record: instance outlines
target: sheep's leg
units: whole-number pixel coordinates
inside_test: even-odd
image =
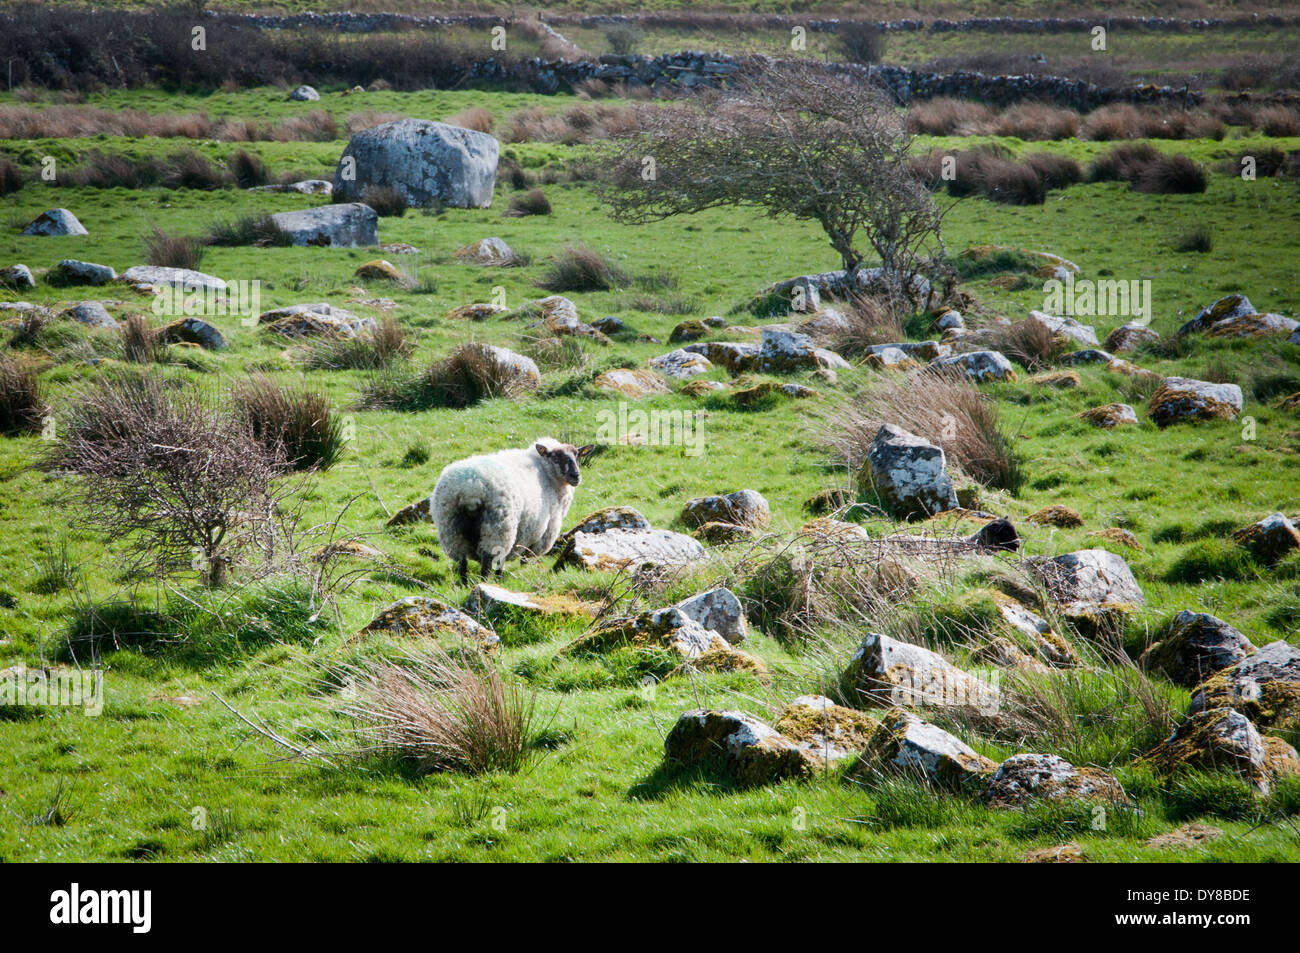
[[[468,584],[468,556],[463,556],[459,559],[457,568],[460,582],[463,586]]]

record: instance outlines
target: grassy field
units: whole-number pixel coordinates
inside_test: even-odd
[[[1064,757],[1113,769],[1142,810],[1092,831],[1086,809],[995,812],[903,781],[862,788],[832,776],[738,792],[721,778],[661,771],[664,734],[682,711],[705,705],[771,713],[796,694],[821,689],[855,644],[834,632],[813,652],[757,631],[746,646],[774,671],[770,686],[742,673],[670,680],[644,690],[645,660],[559,658],[583,624],[559,621],[502,628],[501,667],[535,692],[543,726],[528,768],[517,774],[416,776],[401,764],[370,760],[335,768],[287,761],[222,705],[316,739],[342,730],[328,676],[332,665],[393,650],[392,644],[343,645],[345,639],[414,585],[378,573],[318,613],[300,588],[278,581],[208,593],[185,579],[173,589],[145,583],[136,610],[122,608],[129,589],[111,540],[66,526],[58,479],[30,469],[40,437],[0,438],[0,667],[66,659],[68,639],[89,613],[162,612],[151,624],[164,634],[104,652],[106,708],[99,718],[71,710],[0,708],[0,860],[1019,860],[1029,849],[1073,839],[1091,860],[1300,860],[1294,822],[1300,790],[1283,784],[1270,802],[1251,800],[1240,783],[1211,774],[1168,784],[1135,762],[1147,740],[1134,723],[1104,714],[1118,704],[1113,683],[1097,675],[1080,740],[1055,746]],[[1112,526],[1132,530],[1142,550],[1121,549],[1149,599],[1125,637],[1136,649],[1184,607],[1218,614],[1261,645],[1279,638],[1300,642],[1300,561],[1294,556],[1269,571],[1225,557],[1226,532],[1276,510],[1300,511],[1300,419],[1274,405],[1300,388],[1300,349],[1281,340],[1190,343],[1177,357],[1135,356],[1152,371],[1240,382],[1254,434],[1237,421],[1158,429],[1143,415],[1141,387],[1095,366],[1080,368],[1081,388],[1059,392],[1022,380],[986,387],[1023,456],[1028,479],[1019,495],[986,490],[982,506],[1016,521],[1031,555],[1111,545],[1086,534]],[[664,343],[679,320],[718,314],[753,325],[736,307],[769,282],[838,265],[815,226],[728,209],[638,228],[613,224],[586,181],[543,185],[555,211],[547,217],[502,218],[511,188],[500,182],[492,209],[418,212],[380,220],[380,241],[412,243],[416,291],[353,278],[370,249],[209,248],[201,270],[224,278],[262,281],[262,309],[322,299],[372,315],[357,299],[391,298],[423,364],[469,339],[523,348],[519,323],[449,321],[445,312],[503,289],[511,308],[545,295],[536,282],[565,243],[582,240],[633,276],[670,274],[686,315],[639,310],[636,288],[570,294],[587,322],[609,313]],[[337,517],[451,604],[464,600],[430,526],[383,531],[389,513],[427,494],[446,462],[547,434],[587,443],[617,398],[584,385],[597,368],[638,365],[670,348],[623,333],[610,346],[586,345],[586,368],[548,371],[537,397],[415,413],[356,409],[366,372],[290,370],[276,342],[231,318],[214,318],[231,347],[164,368],[163,374],[218,393],[252,369],[323,392],[356,426],[342,461],[309,481],[308,521]],[[1300,194],[1295,181],[1212,175],[1204,195],[1142,196],[1117,183],[1079,184],[1026,208],[965,199],[946,215],[944,236],[950,251],[988,242],[1052,251],[1078,263],[1084,276],[1152,280],[1155,329],[1165,336],[1220,295],[1241,290],[1262,310],[1300,315],[1294,265]],[[752,487],[772,504],[772,533],[789,535],[807,520],[806,499],[849,478],[818,439],[828,411],[869,373],[856,367],[834,385],[795,376],[824,395],[749,412],[712,400],[701,457],[670,447],[611,447],[591,460],[566,525],[603,506],[634,505],[656,526],[671,527],[688,498]],[[195,235],[215,221],[318,204],[319,198],[231,190],[95,189],[32,184],[3,199],[0,266],[23,261],[39,274],[66,256],[125,268],[142,262],[148,226]],[[246,147],[273,170],[329,179],[344,142],[236,144],[102,138],[0,142],[0,154],[32,167],[48,154],[66,168],[90,150],[154,156],[190,145],[214,159]],[[288,115],[282,92],[266,89],[198,96],[113,92],[89,97],[92,105],[276,119]],[[505,114],[542,98],[471,91],[322,98],[339,120],[360,108],[440,119],[473,105]],[[511,588],[595,596],[613,580],[572,570],[552,574],[548,560],[510,571]],[[532,258],[523,269],[483,269],[454,262],[453,249],[495,235]],[[899,614],[954,614],[984,566],[941,579]],[[1154,142],[1208,164],[1254,148],[1300,149],[1300,139]],[[999,290],[987,275],[963,287],[1014,320],[1042,304],[1042,289]],[[73,209],[90,238],[21,238],[18,227],[52,206]],[[1145,840],[1198,817],[1224,829],[1224,836],[1193,851],[1149,848]],[[1079,411],[1118,399],[1138,406],[1140,425],[1108,433],[1071,418]],[[117,314],[144,307],[125,289],[60,289],[0,296],[50,304],[92,297],[121,302]],[[101,369],[70,361],[43,371],[56,411]],[[539,171],[579,157],[580,147],[528,143],[502,147],[524,167]],[[719,549],[705,568],[657,597],[662,605],[728,573],[739,553]],[[1083,527],[1039,527],[1022,517],[1055,502],[1079,511]],[[1002,142],[1017,153],[1045,149],[1087,160],[1110,144]],[[1199,224],[1212,230],[1212,252],[1175,253],[1172,239]],[[694,409],[699,403],[677,392],[637,406]],[[1189,693],[1160,680],[1161,697],[1181,712]],[[968,736],[973,747],[996,760],[1018,751]],[[923,140],[921,148],[969,147],[971,140]],[[1097,320],[1100,337],[1125,318]],[[212,820],[196,831],[196,807]]]

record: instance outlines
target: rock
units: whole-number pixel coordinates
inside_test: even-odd
[[[23,228],[22,234],[26,236],[82,236],[90,234],[71,211],[63,208],[54,208],[43,213]]]
[[[541,373],[536,363],[530,358],[503,347],[485,344],[481,346],[486,356],[490,357],[497,366],[497,373],[503,376],[510,375],[518,379],[523,386],[529,389],[535,389],[541,383]]]
[[[1186,334],[1205,331],[1220,321],[1256,313],[1256,310],[1247,297],[1241,294],[1231,294],[1219,299],[1199,312],[1196,317],[1182,325],[1175,334],[1181,336]]]
[[[1012,523],[1004,518],[998,518],[986,524],[970,537],[969,541],[982,548],[1008,552],[1014,552],[1019,550],[1021,544],[1019,536]]]
[[[1080,846],[1071,842],[1058,845],[1031,849],[1026,852],[1023,858],[1023,863],[1081,863],[1088,862]]]
[[[1137,538],[1131,531],[1117,527],[1108,527],[1100,530],[1090,531],[1087,537],[1104,539],[1126,548],[1143,551],[1143,547],[1139,543]]]
[[[289,94],[288,99],[292,101],[318,101],[320,97],[317,91],[312,87],[308,85],[299,85]]]
[[[318,179],[308,179],[294,182],[281,184],[279,183],[252,187],[248,191],[262,191],[282,193],[295,193],[307,195],[320,195],[331,196],[333,190],[332,181]]]
[[[1086,348],[1067,353],[1061,356],[1060,363],[1071,366],[1078,366],[1092,364],[1111,364],[1117,360],[1113,355],[1106,351],[1096,348]]]
[[[635,530],[649,529],[650,525],[643,515],[632,507],[610,507],[588,514],[560,538],[564,540],[570,539],[577,533],[599,534],[612,529]]]
[[[917,778],[936,787],[955,790],[977,782],[993,772],[996,763],[980,755],[956,737],[906,711],[895,709],[883,715],[880,727],[873,734],[847,776],[860,781],[867,781],[884,774],[898,774]]]
[[[1199,823],[1192,823],[1150,838],[1145,841],[1145,846],[1155,849],[1184,849],[1203,846],[1219,839],[1223,833],[1222,829]]]
[[[803,748],[819,755],[823,763],[834,763],[857,755],[867,744],[880,727],[879,722],[862,712],[836,704],[823,696],[805,696],[796,698],[779,712],[773,724],[777,731]]]
[[[131,267],[120,275],[121,281],[138,286],[146,286],[153,289],[170,288],[176,293],[221,293],[227,290],[227,283],[220,278],[189,269],[144,265]]]
[[[433,522],[431,505],[431,497],[427,497],[402,508],[392,515],[385,525],[388,527],[417,522]]]
[[[1300,732],[1300,649],[1283,641],[1274,641],[1231,667],[1209,677],[1194,692],[1188,710],[1189,715],[1221,706],[1241,711],[1256,724],[1273,731]]]
[[[119,324],[109,313],[102,303],[98,301],[84,301],[74,305],[62,312],[61,316],[88,326],[109,329],[119,329]]]
[[[619,318],[615,316],[606,316],[591,322],[591,326],[598,331],[608,336],[621,332],[625,329],[624,322]]]
[[[761,346],[756,364],[758,370],[768,373],[785,373],[798,370],[823,368],[836,369],[846,369],[851,366],[843,358],[831,351],[816,347],[812,339],[806,335],[795,332],[768,327],[763,329]]]
[[[848,505],[851,500],[851,494],[845,488],[826,488],[816,493],[804,503],[804,507],[808,512],[818,515],[832,513]]]
[[[908,370],[918,367],[918,363],[911,358],[903,351],[894,347],[886,347],[866,353],[861,363],[865,366],[878,370]]]
[[[870,537],[866,530],[858,524],[822,517],[810,521],[802,526],[799,531],[800,536],[810,537],[820,541],[836,542],[844,544],[868,541]]]
[[[1038,261],[1039,265],[1035,271],[1035,276],[1042,278],[1054,278],[1060,281],[1066,281],[1070,275],[1077,275],[1080,270],[1076,264],[1057,255],[1047,252],[994,244],[970,246],[960,254],[964,258],[978,261],[1007,252],[1030,256]]]
[[[1129,405],[1121,403],[1112,403],[1087,410],[1075,415],[1076,418],[1083,419],[1101,428],[1110,429],[1120,425],[1138,423],[1135,409]]]
[[[721,660],[732,658],[748,660],[748,664],[732,666],[732,670],[745,669],[766,675],[766,671],[757,660],[733,648],[721,634],[705,627],[677,605],[632,616],[609,620],[586,632],[562,651],[567,655],[609,651],[626,646],[671,650],[687,662],[710,657],[705,667],[713,667]]]
[[[1231,538],[1234,543],[1247,549],[1259,561],[1270,566],[1275,564],[1293,551],[1300,548],[1300,533],[1287,516],[1280,512],[1275,512],[1256,522],[1233,532]]]
[[[33,274],[25,264],[16,264],[0,270],[0,287],[12,290],[25,290],[35,288],[36,284]]]
[[[509,267],[518,264],[522,261],[502,238],[488,237],[457,249],[453,253],[455,258],[464,262],[491,267]]]
[[[603,372],[594,379],[593,384],[594,388],[615,391],[630,399],[639,399],[645,397],[672,393],[672,390],[660,376],[652,371],[641,369],[627,369],[619,368]]]
[[[709,328],[700,321],[696,320],[682,321],[674,327],[668,338],[669,343],[679,343],[695,341],[706,336],[709,332]]]
[[[932,328],[941,332],[950,329],[965,329],[964,319],[960,312],[954,309],[946,308],[939,312],[932,323]]]
[[[1255,647],[1241,632],[1212,615],[1182,610],[1174,617],[1162,638],[1144,651],[1138,662],[1146,669],[1161,672],[1175,683],[1189,687],[1197,685],[1209,675],[1237,664],[1255,651]]]
[[[982,802],[995,808],[1018,808],[1033,800],[1060,801],[1083,801],[1127,805],[1128,798],[1119,782],[1109,773],[1100,769],[1087,767],[1077,768],[1058,756],[1047,754],[1025,753],[1012,756],[996,768],[981,796]]]
[[[957,507],[958,501],[946,468],[944,450],[923,439],[891,424],[882,424],[868,451],[860,479],[863,483],[870,481],[882,503],[896,517],[906,519],[925,517]]]
[[[1048,329],[1052,334],[1063,335],[1085,346],[1097,347],[1099,343],[1094,328],[1067,317],[1050,315],[1040,311],[1030,310],[1027,320],[1035,322]]]
[[[682,387],[681,393],[686,396],[694,398],[700,398],[708,394],[726,389],[726,385],[718,381],[706,380],[693,380]]]
[[[678,349],[663,355],[648,360],[649,366],[674,379],[687,379],[696,375],[705,373],[711,369],[712,365],[708,358],[682,349]]]
[[[752,541],[758,537],[758,531],[749,527],[721,521],[710,521],[703,524],[691,533],[694,537],[710,545],[717,546],[722,546]]]
[[[1130,322],[1114,329],[1107,337],[1103,345],[1105,350],[1112,353],[1132,352],[1145,343],[1150,343],[1160,340],[1160,334],[1146,325],[1138,322]]]
[[[487,651],[494,651],[500,640],[492,630],[480,624],[467,614],[436,599],[418,596],[407,596],[381,610],[371,622],[355,634],[354,638],[363,638],[380,634],[436,640],[446,636]]]
[[[206,322],[194,317],[187,317],[171,322],[160,329],[160,337],[168,344],[180,343],[197,345],[205,350],[218,351],[225,349],[226,345],[225,339],[217,329]]]
[[[675,608],[684,615],[693,619],[706,629],[716,632],[733,645],[743,642],[748,631],[742,604],[732,591],[724,587],[719,587],[688,598],[676,604]]]
[[[805,779],[812,776],[821,766],[821,760],[811,748],[803,748],[754,716],[740,711],[692,710],[682,714],[665,738],[665,758],[684,766],[696,767],[720,761],[729,775],[741,786],[753,786],[791,778]]]
[[[904,342],[874,345],[868,347],[865,352],[868,356],[890,350],[898,350],[911,359],[918,362],[929,362],[940,358],[947,357],[951,354],[951,346],[937,341],[923,341],[921,342]]]
[[[401,119],[358,132],[352,137],[341,158],[333,179],[334,195],[342,201],[358,201],[368,186],[387,186],[399,192],[411,207],[448,206],[462,208],[488,208],[492,200],[499,149],[498,140],[487,134],[427,120]]]
[[[1261,795],[1267,796],[1275,779],[1281,774],[1294,774],[1295,750],[1279,739],[1269,739],[1267,745],[1247,716],[1229,708],[1214,708],[1193,713],[1164,741],[1149,753],[1148,760],[1164,773],[1171,774],[1190,768],[1205,771],[1227,770],[1247,780]]]
[[[971,708],[984,712],[995,712],[1000,699],[997,687],[957,668],[940,655],[922,647],[898,641],[879,633],[867,633],[842,676],[842,686],[846,699],[861,699],[870,704],[916,708],[927,706]]]
[[[1009,360],[1000,352],[989,350],[979,350],[940,358],[931,362],[930,366],[941,369],[954,369],[973,381],[980,383],[992,381],[1015,381],[1016,375]]]
[[[1050,525],[1062,528],[1078,527],[1083,525],[1084,521],[1078,513],[1063,505],[1053,504],[1027,516],[1026,520],[1043,525]]]
[[[575,532],[556,562],[556,568],[571,564],[590,571],[615,572],[646,567],[677,567],[686,565],[705,556],[704,548],[700,542],[686,535],[665,530],[645,528],[641,529],[609,529],[599,533]]]
[[[1037,375],[1029,379],[1031,383],[1039,386],[1052,387],[1058,389],[1072,389],[1081,387],[1082,382],[1077,372],[1070,370],[1065,371],[1049,372]]]
[[[999,593],[1000,598],[995,598],[1000,615],[1008,631],[1014,635],[1018,641],[1029,647],[1037,658],[1053,667],[1073,667],[1081,663],[1071,644],[1053,630],[1048,622],[1037,614],[1009,597]]]
[[[1243,407],[1242,391],[1237,384],[1214,383],[1179,377],[1165,377],[1150,398],[1147,409],[1149,416],[1162,428],[1176,422],[1194,420],[1235,419]]]
[[[508,309],[499,305],[487,303],[471,303],[457,308],[447,313],[447,318],[453,320],[468,320],[478,322],[499,314],[507,313]]]
[[[370,247],[378,244],[378,215],[372,208],[359,202],[346,202],[274,214],[270,216],[272,223],[287,234],[292,246],[349,247]]]
[[[1051,597],[1058,602],[1089,605],[1115,605],[1128,607],[1145,605],[1145,596],[1124,559],[1104,549],[1089,549],[1065,554],[1054,558],[1040,557],[1029,561],[1029,567],[1042,579]]]
[[[56,266],[50,270],[46,277],[47,284],[58,286],[88,285],[95,286],[104,285],[117,279],[117,272],[110,266],[71,259],[65,259],[58,262]]]
[[[1002,636],[995,636],[974,651],[973,657],[980,662],[1003,669],[1039,673],[1045,673],[1051,671],[1048,666],[1027,654],[1009,638]]]
[[[738,374],[754,369],[760,352],[760,345],[737,342],[712,341],[689,344],[681,350],[694,354],[704,356],[708,362],[722,366],[733,374]]]
[[[465,608],[479,618],[495,620],[519,615],[558,616],[577,618],[594,616],[599,610],[599,606],[565,595],[542,595],[532,592],[517,592],[495,584],[483,582],[475,586],[466,601]]]
[[[371,334],[378,326],[373,318],[360,316],[325,302],[292,305],[263,312],[259,317],[259,322],[268,331],[290,338],[298,338],[319,336],[351,338],[361,334]]]
[[[1207,337],[1224,338],[1250,337],[1259,338],[1290,335],[1300,327],[1300,322],[1279,314],[1267,313],[1263,314],[1242,315],[1221,320],[1213,324],[1207,331]]]
[[[681,521],[689,526],[700,526],[707,522],[718,521],[762,529],[770,524],[770,510],[766,500],[757,491],[745,489],[723,496],[713,496],[691,499],[685,505],[680,516]]]

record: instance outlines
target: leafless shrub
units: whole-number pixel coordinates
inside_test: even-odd
[[[48,409],[44,396],[44,390],[37,367],[31,363],[6,355],[0,355],[0,433],[10,436],[39,432]]]
[[[479,659],[452,656],[435,645],[419,653],[405,652],[391,661],[366,661],[347,669],[353,696],[340,710],[355,721],[363,746],[355,753],[396,757],[408,762],[419,772],[452,771],[476,775],[491,771],[515,772],[526,764],[535,730],[535,701],[517,681],[505,679],[494,665]]]
[[[246,551],[262,547],[277,528],[274,512],[280,496],[271,483],[284,469],[283,458],[271,452],[230,416],[217,411],[193,389],[175,390],[150,375],[109,376],[82,390],[69,405],[57,439],[43,458],[44,467],[77,475],[68,485],[67,496],[78,524],[102,530],[107,538],[120,542],[130,554],[132,568],[167,576],[194,566],[207,586],[223,585],[230,565]]]
[[[198,270],[204,257],[205,249],[203,242],[197,238],[166,233],[156,225],[151,225],[151,234],[145,238],[146,259],[149,265]]]
[[[843,21],[836,27],[835,36],[838,55],[846,62],[867,65],[879,63],[883,57],[887,46],[887,35],[874,23],[862,21]]]
[[[643,41],[645,33],[642,27],[636,23],[618,23],[605,28],[603,35],[610,52],[615,54],[624,55],[634,53]]]
[[[854,471],[861,466],[881,424],[892,423],[943,448],[949,461],[956,463],[965,473],[982,484],[1017,492],[1023,479],[1020,461],[1012,443],[1000,426],[997,406],[960,373],[926,369],[903,378],[893,374],[870,374],[864,387],[837,405],[824,426],[823,438]]]
[[[264,376],[256,375],[237,385],[231,395],[234,414],[245,430],[271,455],[279,456],[296,470],[325,470],[334,464],[342,454],[346,441],[341,420],[333,410],[327,397],[315,392],[284,387]]]
[[[494,118],[490,110],[482,107],[471,107],[455,114],[445,120],[447,124],[484,133],[492,133]]]

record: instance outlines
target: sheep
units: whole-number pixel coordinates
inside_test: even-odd
[[[478,560],[482,579],[492,572],[500,579],[507,558],[546,554],[554,544],[581,479],[579,465],[595,447],[590,445],[579,448],[548,438],[539,438],[532,446],[470,457],[444,467],[433,490],[432,509],[440,543],[448,558],[456,564],[461,584],[468,583],[468,559]]]

